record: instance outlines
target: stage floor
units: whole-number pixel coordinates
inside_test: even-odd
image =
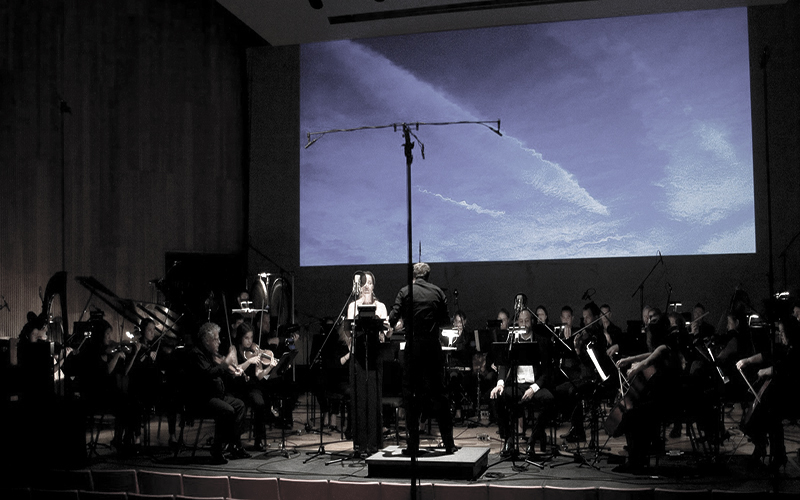
[[[608,438],[601,424],[600,436],[601,452],[591,449],[577,449],[557,436],[567,431],[568,423],[555,431],[558,453],[539,467],[520,461],[503,460],[499,455],[501,444],[496,427],[468,421],[457,422],[455,430],[456,444],[461,447],[489,448],[488,463],[483,473],[473,480],[425,480],[425,482],[474,482],[513,485],[559,486],[564,487],[601,486],[723,490],[800,492],[800,469],[798,462],[800,427],[794,422],[784,422],[789,463],[777,476],[770,476],[765,466],[751,464],[749,457],[754,447],[737,428],[741,412],[737,406],[726,408],[725,426],[731,435],[722,445],[718,455],[696,453],[685,432],[677,439],[667,438],[665,453],[651,460],[652,470],[650,475],[635,475],[613,471],[624,458],[624,438]],[[253,453],[253,458],[231,461],[224,465],[211,465],[207,446],[213,433],[213,422],[203,423],[199,442],[201,446],[193,458],[190,450],[182,450],[176,458],[167,446],[166,422],[154,418],[151,425],[151,445],[135,456],[121,457],[110,448],[102,445],[110,442],[111,430],[102,431],[96,455],[91,457],[87,468],[96,469],[130,468],[201,475],[224,475],[242,477],[274,477],[363,481],[384,480],[373,475],[369,477],[366,457],[354,457],[352,442],[343,440],[339,432],[326,431],[322,437],[324,451],[342,456],[312,455],[320,450],[320,434],[306,430],[318,426],[302,396],[294,415],[294,429],[286,432],[285,453],[281,452],[281,430],[268,430],[271,453]],[[437,447],[438,436],[423,433],[420,446]],[[193,443],[199,427],[186,427],[186,443]],[[386,434],[385,447],[396,446],[394,435]],[[252,445],[252,438],[243,435],[245,447]],[[385,481],[403,482],[403,478],[391,477]],[[328,463],[339,458],[344,460]]]

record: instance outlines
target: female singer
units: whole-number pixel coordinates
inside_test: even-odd
[[[239,368],[244,372],[245,376],[235,379],[234,394],[239,398],[245,401],[253,409],[254,417],[254,451],[266,451],[266,432],[265,428],[267,407],[264,396],[261,382],[272,370],[278,364],[271,351],[258,349],[253,340],[253,326],[248,323],[240,323],[234,341]]]
[[[360,285],[359,297],[348,305],[347,319],[351,320],[355,318],[356,312],[356,308],[361,306],[374,305],[376,308],[375,315],[384,320],[384,324],[388,327],[388,312],[386,306],[378,300],[374,292],[375,285],[376,281],[373,273],[369,271],[364,271],[357,275]],[[385,334],[381,331],[380,336],[381,343],[391,337],[392,332],[391,329],[387,329]]]

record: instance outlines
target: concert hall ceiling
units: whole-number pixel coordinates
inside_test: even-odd
[[[786,3],[780,0],[467,0],[463,1],[453,0],[217,0],[273,46],[290,45],[333,40],[366,38],[391,35],[570,20],[645,14],[698,9],[708,9]]]

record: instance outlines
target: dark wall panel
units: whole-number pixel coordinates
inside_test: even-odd
[[[0,5],[1,140],[2,186],[0,261],[0,288],[13,310],[0,312],[0,336],[16,336],[23,324],[26,310],[41,310],[37,292],[54,272],[64,269],[69,273],[70,317],[75,321],[90,294],[72,278],[91,274],[120,296],[151,301],[157,296],[147,281],[164,275],[164,252],[239,253],[244,243],[245,164],[243,159],[245,112],[245,41],[250,35],[235,18],[213,1],[35,1],[7,0]],[[69,106],[62,128],[59,98]],[[62,130],[64,135],[63,171],[61,144]],[[62,173],[65,195],[62,208]]]

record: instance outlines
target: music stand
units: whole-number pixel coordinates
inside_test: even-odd
[[[263,379],[264,381],[273,379],[281,376],[290,369],[296,356],[298,351],[293,349],[282,354],[277,364],[269,374]],[[281,444],[279,448],[272,450],[267,450],[264,454],[265,457],[275,454],[283,455],[285,458],[289,458],[291,453],[286,447],[286,440],[285,425],[281,425]],[[283,399],[281,399],[281,407],[283,404]]]

